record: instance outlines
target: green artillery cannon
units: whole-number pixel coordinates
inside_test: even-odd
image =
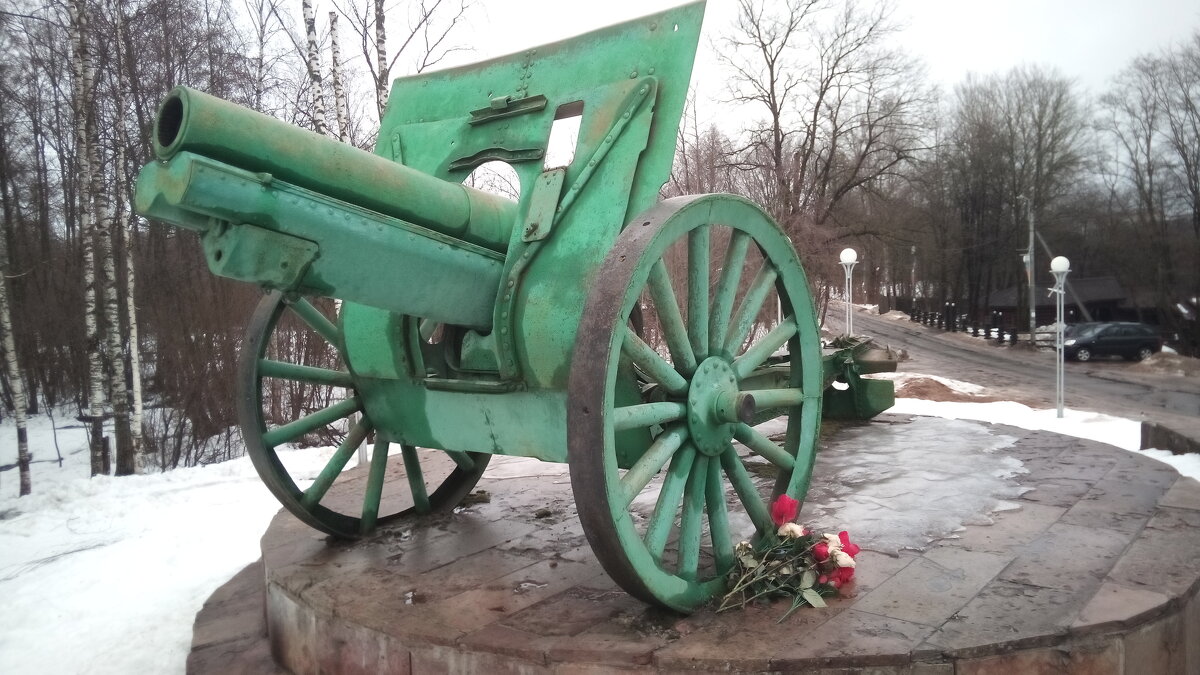
[[[341,537],[361,536],[396,518],[454,508],[472,491],[493,454],[568,463],[579,516],[592,548],[612,578],[638,598],[687,612],[722,589],[737,539],[772,529],[768,503],[781,492],[802,500],[809,487],[822,412],[865,419],[892,405],[891,383],[859,379],[860,374],[889,366],[858,358],[865,345],[823,353],[808,282],[790,240],[761,208],[735,195],[698,195],[658,201],[669,173],[704,9],[699,2],[565,41],[467,67],[396,80],[373,155],[190,89],[173,90],[161,106],[152,136],[157,160],[142,169],[135,200],[142,215],[199,232],[211,272],[271,290],[251,319],[239,366],[239,417],[249,453],[266,484],[290,512],[319,530]],[[344,435],[326,466],[303,490],[286,444],[339,428]],[[519,178],[520,199],[510,200],[461,185],[476,168],[492,160],[510,164]],[[546,166],[545,157],[554,120],[581,116],[574,158],[567,166]],[[365,477],[342,469],[373,434],[374,444]],[[783,425],[774,436],[751,425],[772,419]],[[759,490],[749,466],[773,482]]]

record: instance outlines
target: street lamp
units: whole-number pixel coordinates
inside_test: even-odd
[[[1064,414],[1064,338],[1064,289],[1066,277],[1070,270],[1069,260],[1063,256],[1057,256],[1051,260],[1051,271],[1056,282],[1050,292],[1056,295],[1056,387],[1057,417],[1061,419]]]
[[[840,254],[840,263],[843,267],[845,271],[845,296],[846,314],[845,318],[846,332],[847,336],[853,336],[852,315],[852,271],[859,258],[855,250],[851,248],[844,248]]]

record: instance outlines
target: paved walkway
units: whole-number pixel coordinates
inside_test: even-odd
[[[263,539],[263,561],[246,569],[215,594],[197,617],[189,673],[278,672],[269,649],[297,672],[428,673],[536,673],[700,671],[798,671],[828,673],[1200,673],[1200,483],[1179,477],[1170,466],[1098,443],[1008,427],[990,427],[1018,441],[1000,452],[1021,459],[1028,471],[1018,482],[1033,489],[1019,498],[1020,509],[996,514],[992,526],[967,526],[957,539],[944,539],[922,552],[860,553],[857,580],[849,594],[823,610],[801,609],[781,625],[782,603],[717,614],[706,610],[685,618],[645,607],[615,587],[595,562],[579,528],[567,481],[547,475],[481,481],[491,498],[459,513],[392,527],[366,543],[333,544],[284,513],[277,517]],[[273,639],[267,642],[264,605],[271,619]],[[878,423],[898,423],[899,416],[883,416]]]

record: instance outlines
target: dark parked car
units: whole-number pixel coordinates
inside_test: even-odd
[[[1067,359],[1082,361],[1088,361],[1097,356],[1110,355],[1118,355],[1130,360],[1142,361],[1162,349],[1162,340],[1155,328],[1145,324],[1130,322],[1103,322],[1070,325],[1065,333],[1064,354]]]

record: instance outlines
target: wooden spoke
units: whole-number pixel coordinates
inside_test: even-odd
[[[768,438],[748,425],[740,422],[735,428],[734,437],[745,445],[751,450],[768,461],[784,470],[791,470],[795,463],[795,458]]]
[[[778,275],[775,269],[769,265],[768,260],[764,262],[743,299],[725,342],[725,351],[731,354],[737,354],[752,328],[763,305]]]
[[[759,495],[757,488],[734,450],[730,448],[720,455],[721,465],[735,490],[747,513],[760,532],[768,532],[772,530],[772,521],[767,506]]]
[[[688,331],[696,361],[704,360],[708,353],[708,326],[710,262],[709,258],[710,240],[710,228],[701,226],[688,234]]]
[[[709,320],[709,355],[724,348],[728,322],[745,263],[745,259],[750,239],[744,231],[734,230],[731,235],[720,276],[713,298]]]
[[[352,397],[330,406],[282,426],[264,433],[262,437],[264,445],[271,448],[293,440],[308,433],[361,410],[361,403],[357,397]]]
[[[660,258],[652,268],[649,280],[649,290],[654,301],[664,338],[676,367],[682,374],[689,375],[696,370],[697,362],[677,300],[664,262]]]
[[[722,471],[719,462],[713,460],[708,464],[705,488],[705,501],[710,529],[710,536],[718,573],[724,573],[734,566],[734,551],[731,532],[728,520],[728,507],[725,500],[724,483],[722,479]]]
[[[643,540],[647,548],[656,559],[660,559],[670,535],[692,466],[698,453],[689,444],[685,444],[681,450],[674,455],[661,489],[652,515]]]
[[[352,455],[362,443],[372,429],[371,424],[365,418],[356,424],[334,453],[329,461],[312,484],[304,493],[301,502],[304,506],[311,509],[317,505],[326,493],[345,466]]]
[[[377,440],[373,447],[368,477],[364,495],[362,515],[360,522],[360,533],[364,536],[373,532],[378,518],[385,476],[388,454],[390,443],[377,435]]]
[[[260,376],[286,379],[295,381],[349,388],[353,386],[352,378],[349,372],[302,365],[266,359],[259,359],[258,368]]]
[[[665,388],[670,394],[681,395],[687,391],[688,385],[687,380],[674,369],[672,365],[636,335],[629,327],[625,325],[622,350],[630,359],[650,377]]]
[[[696,459],[686,485],[683,501],[683,508],[681,518],[680,534],[678,542],[679,554],[678,573],[681,578],[694,580],[697,575],[702,535],[702,518],[704,510],[709,459],[707,455],[700,455]]]
[[[797,326],[793,317],[787,317],[758,342],[753,345],[743,354],[734,360],[733,368],[738,379],[743,379],[761,365],[776,351],[797,333]]]
[[[612,423],[615,430],[620,431],[635,428],[642,428],[660,425],[683,418],[687,412],[686,404],[675,402],[654,402],[614,408],[612,416]]]
[[[332,345],[339,348],[341,347],[339,331],[331,321],[313,305],[303,298],[298,298],[288,303],[288,307],[308,325]]]
[[[687,438],[687,426],[679,425],[661,434],[621,479],[622,501],[621,508],[627,508],[641,491],[676,452]]]
[[[425,485],[424,477],[415,447],[407,444],[402,444],[402,457],[414,505],[414,510],[420,514],[430,513],[431,508]]]

